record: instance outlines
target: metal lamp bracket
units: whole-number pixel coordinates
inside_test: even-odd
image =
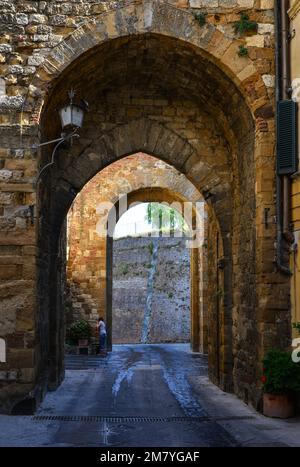
[[[78,128],[75,128],[73,132],[66,134],[62,133],[61,137],[57,139],[35,145],[32,147],[35,149],[51,144],[56,143],[56,144],[52,152],[51,161],[52,162],[47,163],[40,171],[37,177],[36,181],[36,185],[44,172],[47,168],[51,167],[55,162],[55,156],[58,149],[61,145],[62,144],[67,141],[72,141],[73,138],[79,138],[80,136],[77,132]]]
[[[296,35],[296,31],[297,30],[293,29],[288,33],[288,41],[290,41],[294,39]]]

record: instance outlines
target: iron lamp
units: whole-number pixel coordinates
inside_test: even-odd
[[[58,109],[58,112],[60,117],[62,133],[60,138],[42,143],[33,147],[36,149],[39,147],[45,146],[51,144],[56,143],[52,152],[51,161],[42,168],[37,176],[36,183],[38,182],[45,170],[52,166],[55,162],[55,155],[59,147],[65,142],[70,141],[72,144],[73,138],[79,138],[80,136],[77,132],[78,129],[82,128],[84,116],[85,111],[88,109],[88,105],[86,101],[81,100],[80,104],[76,104],[73,102],[75,95],[74,89],[71,89],[68,94],[70,99],[69,103]]]
[[[77,129],[82,127],[84,117],[84,113],[87,107],[87,103],[82,100],[80,105],[76,104],[73,102],[75,95],[74,89],[71,89],[68,94],[69,96],[70,102],[59,109],[58,112],[60,117],[62,130],[67,131]]]

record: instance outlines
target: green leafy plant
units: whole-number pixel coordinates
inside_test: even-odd
[[[204,26],[206,22],[206,18],[207,14],[206,12],[195,12],[194,15],[195,18],[198,22],[200,26]]]
[[[263,361],[264,368],[263,371],[263,375],[261,379],[263,383],[263,388],[264,392],[274,394],[283,394],[289,392],[300,392],[300,363],[294,363],[291,357],[291,352],[287,352],[275,349],[267,352]]]
[[[184,233],[188,233],[189,229],[182,215],[177,211],[166,205],[156,202],[149,202],[147,208],[147,213],[145,218],[150,226],[151,223],[153,231],[157,229],[160,232],[165,232],[179,230]]]
[[[250,32],[257,32],[258,25],[256,21],[251,21],[249,18],[248,14],[242,12],[241,14],[240,12],[240,20],[235,22],[233,26],[235,33],[244,34]]]
[[[244,45],[240,45],[239,47],[238,54],[241,58],[242,57],[248,56],[248,50]]]
[[[79,320],[79,321],[74,322],[68,329],[67,335],[70,342],[75,343],[80,339],[88,339],[92,336],[92,331],[91,327],[87,321],[83,320]]]
[[[294,329],[298,329],[297,330],[300,335],[300,322],[294,322],[292,325]]]
[[[154,246],[152,240],[151,242],[148,246],[150,254],[151,255],[153,255],[153,250]]]

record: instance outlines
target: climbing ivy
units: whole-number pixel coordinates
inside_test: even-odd
[[[248,15],[245,13],[240,13],[240,20],[235,22],[233,26],[236,34],[238,33],[242,35],[249,32],[256,32],[258,27],[258,25],[256,21],[254,21],[250,20]]]
[[[293,323],[292,324],[294,329],[298,329],[297,330],[300,335],[300,322],[295,322]]]
[[[151,257],[153,255],[153,251],[154,247],[152,240],[151,242],[148,246]]]

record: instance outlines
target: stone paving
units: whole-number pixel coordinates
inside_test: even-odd
[[[113,352],[105,358],[94,356],[68,356],[66,360],[67,367],[65,380],[57,391],[48,393],[42,405],[34,416],[0,416],[0,446],[92,446],[96,447],[115,446],[165,446],[182,447],[245,446],[273,446],[300,445],[300,420],[280,421],[270,420],[256,413],[232,395],[224,393],[208,381],[206,356],[190,352],[188,345],[180,344],[170,345],[125,345],[115,346]]]

